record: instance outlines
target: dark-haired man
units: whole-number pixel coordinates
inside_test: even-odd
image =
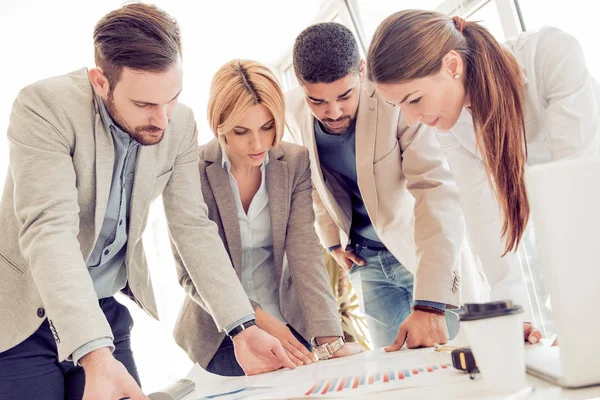
[[[202,199],[198,168],[197,133],[192,111],[177,101],[182,88],[181,44],[178,24],[168,15],[152,5],[129,4],[105,16],[94,29],[96,67],[37,82],[23,89],[14,103],[7,135],[10,143],[10,169],[0,207],[3,231],[0,247],[0,398],[54,399],[75,398],[98,399],[143,398],[129,342],[132,320],[127,310],[112,297],[122,290],[152,316],[157,317],[157,310],[141,238],[147,219],[150,202],[162,193],[173,249],[187,270],[179,279],[194,299],[211,313],[218,327],[232,336],[238,361],[248,375],[293,365],[276,339],[254,326],[252,309]]]
[[[338,23],[320,23],[307,28],[296,39],[293,51],[293,65],[301,87],[288,93],[286,99],[288,127],[296,140],[309,149],[314,193],[314,206],[317,219],[316,227],[322,243],[342,268],[348,271],[366,317],[369,330],[376,347],[393,344],[385,350],[398,350],[406,342],[409,347],[431,346],[435,343],[445,343],[449,336],[445,318],[445,308],[455,308],[465,300],[482,300],[479,284],[483,285],[483,279],[472,262],[466,263],[470,255],[465,245],[465,227],[458,197],[458,190],[447,167],[444,156],[431,131],[420,125],[408,127],[398,109],[386,103],[369,82],[365,82],[365,61],[361,60],[357,44],[350,30]],[[455,316],[448,313],[449,326],[454,332],[457,327]]]

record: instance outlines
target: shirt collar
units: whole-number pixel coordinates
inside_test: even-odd
[[[105,126],[110,132],[117,136],[126,143],[132,145],[139,145],[139,143],[133,139],[130,135],[120,129],[114,122],[107,110],[104,102],[102,98],[100,98],[100,110],[102,119]]]

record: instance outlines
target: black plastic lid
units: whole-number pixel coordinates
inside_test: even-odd
[[[493,317],[511,315],[521,313],[524,311],[520,305],[515,305],[510,301],[494,301],[496,302],[480,303],[468,303],[464,305],[464,312],[460,317],[460,321],[470,321],[484,319]]]

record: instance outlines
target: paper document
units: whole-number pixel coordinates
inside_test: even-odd
[[[343,358],[324,361],[290,370],[286,369],[250,377],[223,377],[209,373],[196,365],[187,377],[196,383],[196,390],[185,398],[185,400],[214,399],[275,399],[313,397],[351,397],[385,391],[469,381],[469,376],[452,368],[450,354],[435,352],[431,349],[404,350],[393,353],[385,353],[382,348]]]

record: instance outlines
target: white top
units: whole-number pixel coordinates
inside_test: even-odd
[[[555,28],[546,27],[537,32],[526,32],[506,44],[515,56],[522,70],[524,93],[525,125],[528,154],[527,164],[532,165],[556,160],[600,154],[600,87],[588,71],[580,44],[575,38]],[[470,238],[481,261],[491,287],[491,300],[511,299],[526,308],[526,320],[531,320],[531,311],[517,253],[510,253],[501,259],[505,244],[501,237],[502,217],[488,182],[481,156],[476,149],[474,129],[470,113],[464,109],[456,125],[448,132],[436,131],[436,135],[446,154],[459,189]]]
[[[238,185],[230,170],[231,164],[225,151],[222,150],[222,166],[227,169],[231,187],[235,197],[242,247],[242,271],[241,282],[244,289],[249,298],[260,305],[263,310],[286,324],[287,323],[281,313],[278,292],[278,285],[275,274],[272,231],[268,194],[266,188],[265,170],[269,160],[268,154],[261,167],[261,185],[253,198],[246,214],[241,201]]]

